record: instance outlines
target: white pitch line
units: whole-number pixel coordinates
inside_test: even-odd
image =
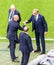
[[[0,37],[0,39],[8,39],[5,37]]]
[[[47,38],[44,40],[54,41],[54,39],[52,38]],[[0,37],[1,40],[6,40],[8,38],[4,37]],[[32,40],[35,40],[35,38],[32,38]]]
[[[52,38],[45,38],[45,40],[54,41],[54,39]],[[32,38],[32,40],[35,40],[35,38]]]

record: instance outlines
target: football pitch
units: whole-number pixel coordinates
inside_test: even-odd
[[[43,15],[44,15],[45,18],[48,25],[48,35],[47,33],[46,38],[54,38],[54,0],[4,0],[6,1],[0,0],[0,37],[6,37],[6,32],[8,21],[8,11],[12,3],[13,4],[14,4],[17,10],[20,12],[21,16],[22,19],[20,25],[21,23],[21,27],[23,25],[23,21],[29,19],[32,13],[32,11],[34,8],[38,8],[39,9],[39,13]],[[32,24],[31,23],[26,25],[29,27],[29,34],[32,38],[35,37],[34,34],[34,32],[32,32]]]
[[[19,63],[15,62],[12,62],[10,58],[10,53],[8,48],[7,47],[9,43],[5,42],[7,43],[1,42],[0,43],[0,65],[20,65],[21,61],[22,56],[20,51],[19,50],[19,44],[16,45],[16,56],[20,57],[18,59],[20,62]],[[46,54],[49,50],[54,49],[54,42],[48,42],[47,40],[46,45]],[[29,62],[34,59],[39,55],[41,54],[39,53],[31,53],[29,60]],[[36,48],[36,44],[34,42],[33,45],[34,51]]]
[[[20,25],[22,26],[23,25],[23,21],[29,19],[32,13],[32,11],[34,8],[38,8],[39,9],[39,13],[43,15],[44,15],[45,18],[48,25],[48,34],[44,37],[47,38],[52,38],[53,40],[54,36],[54,0],[0,0],[0,37],[6,37],[7,33],[6,35],[7,32],[6,32],[8,21],[8,11],[12,3],[13,4],[14,4],[16,8],[20,13],[21,15],[21,20],[22,18]],[[7,47],[9,43],[8,44],[8,40],[1,40],[0,38],[0,65],[20,65],[21,61],[22,56],[20,51],[19,50],[19,45],[20,44],[16,45],[16,56],[20,57],[17,59],[20,60],[20,62],[19,63],[15,63],[11,61],[10,57],[10,53],[8,48]],[[54,49],[54,41],[46,41],[46,54],[49,50]],[[28,32],[32,39],[33,38],[35,37],[34,32],[32,32],[32,24],[31,23],[26,25],[29,27],[29,31]],[[29,62],[35,58],[39,55],[41,54],[39,53],[31,53],[30,57]],[[36,45],[34,40],[33,43],[32,42],[34,50],[36,49]],[[20,30],[19,33],[21,32]]]

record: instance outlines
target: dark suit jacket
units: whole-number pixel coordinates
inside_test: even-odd
[[[19,18],[18,22],[22,21],[21,20],[20,14],[16,9],[14,12],[14,15],[18,15],[19,17]],[[8,19],[11,11],[9,8],[9,12],[8,17]]]
[[[35,30],[37,31],[35,32],[41,31],[46,32],[44,31],[48,31],[47,23],[46,22],[44,16],[43,16],[39,14],[38,17],[38,18],[37,22],[34,15],[31,16],[27,23],[30,23],[32,20],[32,31]]]
[[[14,15],[18,15],[19,16],[19,20],[17,22],[20,24],[21,19],[20,14],[16,9],[14,12]],[[7,33],[8,35],[9,25],[8,23],[7,29]],[[8,17],[9,18],[11,10],[9,8],[9,12]]]
[[[13,21],[9,22],[8,30],[7,37],[9,40],[18,40],[18,38],[17,33],[18,29],[23,30],[22,26],[21,28],[19,24],[20,23],[14,22],[16,21]]]
[[[20,50],[23,52],[31,52],[33,50],[32,45],[31,39],[29,35],[23,32],[21,32],[19,37],[20,45]]]

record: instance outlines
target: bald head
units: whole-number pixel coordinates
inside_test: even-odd
[[[38,13],[38,9],[33,9],[33,15],[35,15],[35,17]]]
[[[15,6],[12,4],[10,8],[12,10],[10,11],[15,11]]]
[[[24,28],[24,32],[28,32],[29,29],[26,25]]]
[[[18,15],[14,15],[13,19],[15,20],[13,21],[18,21],[19,20],[19,16]]]

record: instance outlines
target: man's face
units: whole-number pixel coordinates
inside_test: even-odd
[[[15,10],[15,8],[11,8],[11,11],[14,12]]]
[[[38,13],[36,10],[33,10],[33,14],[35,17]]]
[[[18,15],[14,15],[14,21],[18,21],[19,20],[19,16]]]

